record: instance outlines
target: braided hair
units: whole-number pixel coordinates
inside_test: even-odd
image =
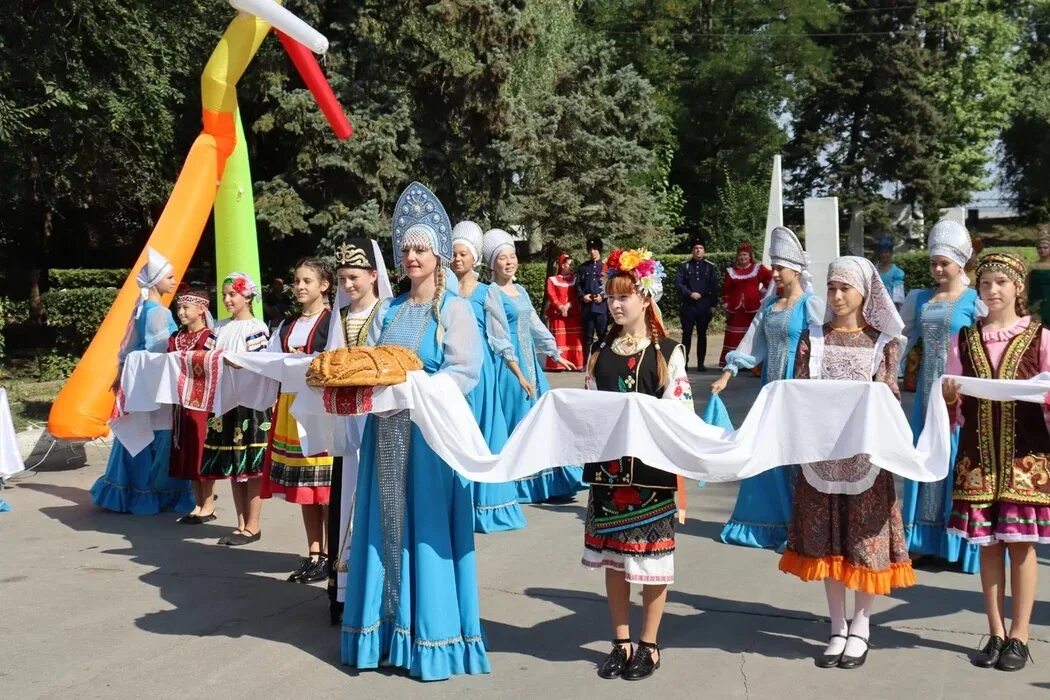
[[[435,277],[436,285],[434,297],[432,304],[432,313],[437,325],[436,336],[436,340],[439,346],[443,343],[444,331],[441,324],[440,309],[446,286],[445,272],[439,259],[438,265],[435,271]]]

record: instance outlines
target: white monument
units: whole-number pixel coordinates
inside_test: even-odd
[[[952,220],[966,227],[966,223],[967,211],[965,207],[954,207],[940,211],[940,220]]]
[[[814,292],[825,299],[828,265],[840,255],[839,226],[837,197],[816,197],[806,199],[804,203],[805,240],[806,251],[810,258],[810,270],[813,276]]]
[[[775,155],[773,162],[765,231],[765,237],[762,256],[762,263],[768,267],[772,263],[769,252],[770,246],[770,235],[773,229],[779,226],[783,226],[783,195],[781,155]]]

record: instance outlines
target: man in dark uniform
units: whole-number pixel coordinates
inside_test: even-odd
[[[576,290],[582,305],[582,333],[586,367],[592,345],[597,335],[597,341],[603,340],[607,327],[607,303],[605,297],[605,267],[601,259],[603,247],[601,239],[592,239],[587,242],[588,260],[580,265],[576,273],[575,284]]]
[[[712,318],[713,309],[720,297],[720,288],[718,272],[714,264],[704,259],[705,249],[703,241],[698,238],[693,242],[691,259],[681,264],[676,275],[675,283],[681,297],[681,312],[682,341],[685,351],[687,366],[694,326],[697,332],[697,369],[702,372],[706,371],[705,362],[707,350],[707,330]]]

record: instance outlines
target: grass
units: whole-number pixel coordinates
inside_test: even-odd
[[[30,427],[32,423],[45,424],[54,399],[64,383],[63,380],[40,382],[33,380],[5,380],[3,385],[7,392],[16,432]]]

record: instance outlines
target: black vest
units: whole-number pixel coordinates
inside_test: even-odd
[[[604,391],[644,393],[658,398],[665,387],[658,384],[658,372],[657,351],[669,363],[671,355],[679,344],[667,338],[662,338],[659,351],[651,344],[634,355],[622,356],[616,353],[608,346],[600,350],[594,368],[593,376],[598,389]],[[653,468],[630,456],[626,456],[608,463],[588,463],[584,465],[583,481],[592,485],[611,486],[625,486],[632,485],[654,488],[675,489],[677,485],[677,475]]]
[[[311,354],[324,350],[328,340],[330,312],[328,309],[324,309],[319,316],[308,337],[306,345],[303,349],[304,354]],[[279,331],[282,351],[286,353],[292,352],[288,342],[294,326],[296,319],[290,319],[281,324]]]

